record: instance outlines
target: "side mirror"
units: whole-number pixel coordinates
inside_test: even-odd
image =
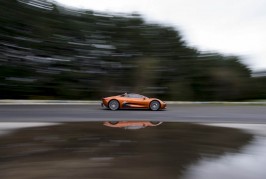
[[[146,97],[143,97],[143,100],[146,100]]]

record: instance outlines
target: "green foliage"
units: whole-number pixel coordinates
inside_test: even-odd
[[[240,62],[239,57],[225,56],[218,54],[211,54],[202,53],[187,45],[178,31],[170,27],[146,23],[139,14],[111,14],[73,9],[69,9],[44,1],[38,1],[42,4],[37,7],[30,5],[31,0],[0,0],[0,87],[0,98],[40,98],[63,99],[98,99],[103,96],[130,91],[138,92],[151,96],[155,96],[170,100],[238,100],[256,98],[256,90],[251,90],[250,70]]]

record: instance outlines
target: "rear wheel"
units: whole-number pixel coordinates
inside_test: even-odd
[[[157,101],[152,101],[150,104],[150,108],[152,111],[156,111],[159,110],[160,106],[160,103]]]
[[[158,125],[162,123],[163,122],[155,121],[150,121],[150,123],[154,125]]]
[[[108,106],[111,110],[115,110],[119,109],[119,102],[116,100],[111,100],[108,105]]]

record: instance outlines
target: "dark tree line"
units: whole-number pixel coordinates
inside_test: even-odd
[[[227,56],[215,53],[203,53],[187,45],[179,31],[173,28],[159,25],[146,23],[139,14],[108,14],[90,11],[83,11],[75,9],[70,9],[45,1],[38,1],[22,0],[0,0],[0,99],[97,99],[103,96],[125,92],[135,92],[170,100],[242,100],[266,97],[263,88],[265,84],[265,78],[256,79],[250,77],[251,71],[241,61],[238,56]]]

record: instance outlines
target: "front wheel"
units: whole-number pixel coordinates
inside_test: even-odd
[[[119,109],[119,102],[116,100],[111,100],[108,105],[108,106],[111,110],[115,110]]]
[[[156,111],[159,110],[160,106],[160,103],[157,101],[152,101],[150,104],[150,108],[152,111]]]

